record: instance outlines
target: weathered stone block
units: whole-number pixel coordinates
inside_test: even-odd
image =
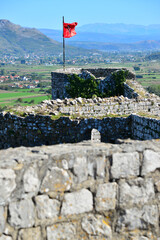
[[[140,240],[149,240],[147,237],[141,236],[137,239]]]
[[[145,150],[144,152],[144,156],[142,166],[142,176],[143,176],[151,172],[153,172],[158,168],[160,168],[160,153],[155,152],[151,150]]]
[[[4,213],[4,209],[1,205],[0,207],[0,234],[2,234],[5,228],[5,220]]]
[[[82,225],[82,229],[88,234],[92,236],[103,236],[110,240],[112,239],[112,232],[111,228],[107,222],[103,217],[99,215],[95,216],[91,214],[88,214],[90,215],[83,217],[81,225]]]
[[[9,236],[3,235],[1,237],[0,235],[0,240],[13,240],[13,238]]]
[[[119,203],[120,207],[127,207],[140,204],[142,205],[154,200],[155,196],[153,180],[151,178],[147,179],[138,178],[134,180],[128,180],[126,183],[125,180],[120,180],[119,187]]]
[[[55,199],[51,199],[46,195],[39,195],[41,196],[37,196],[35,199],[37,214],[39,219],[45,219],[57,217],[57,216],[59,212],[60,207],[60,203],[59,201]]]
[[[16,188],[16,184],[15,180],[16,176],[14,171],[11,169],[0,169],[0,205],[3,205],[7,202],[9,202],[11,194],[14,190]]]
[[[76,158],[73,168],[74,173],[77,177],[77,179],[78,183],[80,183],[86,180],[87,180],[88,176],[87,161],[86,156],[81,157],[80,156],[76,157]]]
[[[23,177],[24,189],[25,192],[28,193],[32,192],[33,193],[37,193],[39,191],[40,181],[38,177],[38,176],[37,172],[36,167],[32,167],[32,166],[28,168],[25,173]]]
[[[92,129],[91,134],[91,141],[94,142],[101,142],[101,136],[100,132],[96,129]]]
[[[35,217],[34,205],[31,199],[25,199],[27,200],[22,200],[18,202],[13,202],[9,204],[9,216],[10,214],[9,222],[11,225],[12,226],[16,228],[28,228],[33,226],[34,225]]]
[[[55,240],[53,239],[58,240],[58,239],[65,240],[73,240],[77,239],[76,230],[76,225],[71,223],[64,223],[60,224],[57,224],[47,227],[47,240]]]
[[[158,181],[156,181],[155,184],[157,191],[160,192],[160,180]]]
[[[52,167],[51,171],[48,170],[48,171],[42,183],[41,190],[41,192],[47,192],[51,191],[56,192],[58,191],[62,192],[70,189],[71,183],[71,179],[67,172],[67,171],[64,170],[57,167]]]
[[[106,211],[115,209],[116,205],[117,187],[118,189],[117,183],[106,183],[104,184],[100,184],[97,189],[95,201],[96,203],[96,210],[99,211]]]
[[[138,176],[139,174],[139,170],[140,164],[139,155],[137,152],[133,152],[131,153],[117,153],[113,154],[113,163],[111,167],[111,174],[112,178],[118,179],[121,178],[129,178],[133,176]]]
[[[63,201],[61,214],[64,215],[78,214],[87,212],[92,211],[93,207],[93,198],[92,194],[89,190],[85,189],[83,189],[76,192],[70,193],[66,193],[64,197],[64,201]]]
[[[90,152],[87,159],[87,163],[88,175],[93,177],[94,178],[103,178],[105,177],[105,173],[106,161],[105,154],[101,153],[95,153],[94,155],[93,150],[91,154]]]
[[[40,227],[35,227],[37,228],[22,229],[20,230],[18,236],[18,240],[43,240],[42,237],[42,236],[41,232]]]
[[[120,217],[119,218],[117,223],[117,227],[121,229],[123,231],[125,231],[125,227],[128,230],[132,230],[139,229],[143,230],[148,229],[149,226],[151,226],[156,229],[157,229],[159,221],[159,216],[158,207],[155,205],[146,205],[141,208],[142,209],[135,208],[127,209],[122,212]]]

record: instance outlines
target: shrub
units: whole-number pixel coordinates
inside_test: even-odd
[[[113,93],[112,92],[112,96],[117,95],[115,96],[124,95],[124,83],[126,80],[126,75],[125,71],[121,70],[116,72],[115,72],[112,74],[114,82],[115,82],[115,89]]]
[[[74,98],[78,97],[87,98],[92,98],[93,95],[95,95],[99,96],[100,94],[98,87],[99,83],[92,77],[85,79],[79,77],[78,75],[74,74],[72,76],[68,75],[69,83],[67,87],[66,85],[66,90],[69,95]]]
[[[107,97],[123,95],[124,93],[124,83],[126,80],[127,74],[129,74],[125,71],[121,70],[118,71],[113,73],[111,77],[111,81],[106,81],[104,89],[104,92],[100,92],[99,86],[100,84],[100,82],[92,77],[85,79],[81,78],[77,75],[76,74],[70,75],[68,77],[69,83],[66,87],[66,91],[69,95],[70,97],[75,98],[79,97],[86,98],[92,98],[96,96],[99,97]]]

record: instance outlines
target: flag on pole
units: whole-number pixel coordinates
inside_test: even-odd
[[[74,23],[63,23],[63,38],[68,38],[72,37],[76,35],[75,28],[76,27],[78,23],[76,22],[72,22]]]

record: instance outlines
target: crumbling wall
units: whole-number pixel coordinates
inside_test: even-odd
[[[24,147],[2,150],[0,152],[0,240],[28,240],[32,239],[41,240],[56,240],[60,239],[73,240],[123,240],[160,240],[160,234],[159,228],[160,222],[160,141],[128,141],[117,145],[98,143],[87,143],[26,148]]]
[[[128,72],[127,79],[134,79],[135,81],[135,74],[132,72],[128,70],[126,69],[128,68],[89,68],[85,69],[82,69],[82,71],[85,70],[89,71],[91,73],[97,78],[102,77],[106,77],[113,73],[114,72],[119,70],[123,70]]]
[[[60,70],[53,72],[51,72],[52,90],[52,99],[58,99],[56,98],[64,99],[65,97],[69,97],[69,96],[66,91],[66,87],[68,83],[68,75],[70,75],[74,73],[82,76],[83,78],[83,73],[87,72],[88,73],[96,78],[98,78],[100,81],[100,89],[103,89],[105,84],[105,81],[103,81],[106,77],[110,78],[111,74],[116,71],[121,70],[127,71],[127,79],[130,79],[135,80],[135,74],[125,68],[97,68],[81,69],[77,68],[79,69],[66,69],[66,71]],[[125,96],[130,97],[128,96],[134,97],[134,95],[127,94],[129,89],[125,88]],[[99,79],[99,78],[103,78],[104,79]]]

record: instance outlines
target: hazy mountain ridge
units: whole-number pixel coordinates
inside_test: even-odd
[[[160,25],[150,25],[148,29],[153,29],[154,34],[158,35],[150,35],[146,34],[142,35],[130,35],[134,32],[128,29],[130,25],[123,24],[119,24],[115,25],[111,32],[115,34],[92,32],[86,32],[90,27],[90,31],[96,31],[96,26],[99,26],[99,32],[101,28],[110,30],[109,29],[114,25],[110,24],[95,24],[91,25],[85,25],[76,29],[77,35],[70,39],[66,39],[66,44],[71,45],[66,47],[67,56],[80,55],[86,55],[91,53],[91,49],[95,49],[105,51],[133,51],[160,50]],[[25,28],[18,25],[14,24],[7,20],[0,20],[0,54],[11,54],[22,55],[30,53],[34,53],[38,55],[56,55],[62,54],[62,35],[62,30],[46,29]],[[133,25],[132,29],[142,28],[142,26]],[[119,25],[121,28],[119,26],[119,33],[117,29]],[[146,28],[144,25],[144,29]]]
[[[103,51],[146,51],[150,50],[151,51],[160,50],[160,41],[150,40],[146,41],[144,41],[133,43],[114,43],[96,42],[87,42],[71,41],[69,44],[76,47],[82,47],[88,49],[95,49]]]
[[[3,54],[13,54],[20,55],[28,53],[33,53],[37,55],[57,55],[61,53],[62,53],[62,44],[48,37],[35,28],[26,28],[22,27],[19,25],[14,24],[7,20],[0,20],[0,53]],[[87,50],[80,49],[69,46],[67,48],[67,54],[70,55],[82,54],[86,54]]]
[[[87,24],[82,26],[78,28],[78,31],[83,32],[92,32],[110,34],[118,34],[133,35],[141,35],[139,36],[146,35],[156,35],[160,36],[160,26],[159,24],[155,25],[148,25],[148,26],[132,24],[125,24],[121,23],[115,24],[97,23],[93,24]]]
[[[95,24],[89,24],[76,28],[77,35],[74,38],[67,40],[68,45],[89,49],[95,49],[105,51],[137,51],[160,50],[160,25],[151,25],[147,26],[130,24],[105,24],[97,23]],[[45,34],[49,37],[58,41],[62,41],[62,30],[40,29],[41,32]]]
[[[139,41],[154,40],[160,40],[160,25],[152,25],[146,26],[130,24],[104,24],[98,23],[96,24],[87,24],[80,27],[76,27],[76,29],[77,35],[72,38],[72,41],[98,42],[117,43],[134,43]],[[49,37],[58,41],[62,41],[62,30],[44,29],[39,29],[40,31]]]

